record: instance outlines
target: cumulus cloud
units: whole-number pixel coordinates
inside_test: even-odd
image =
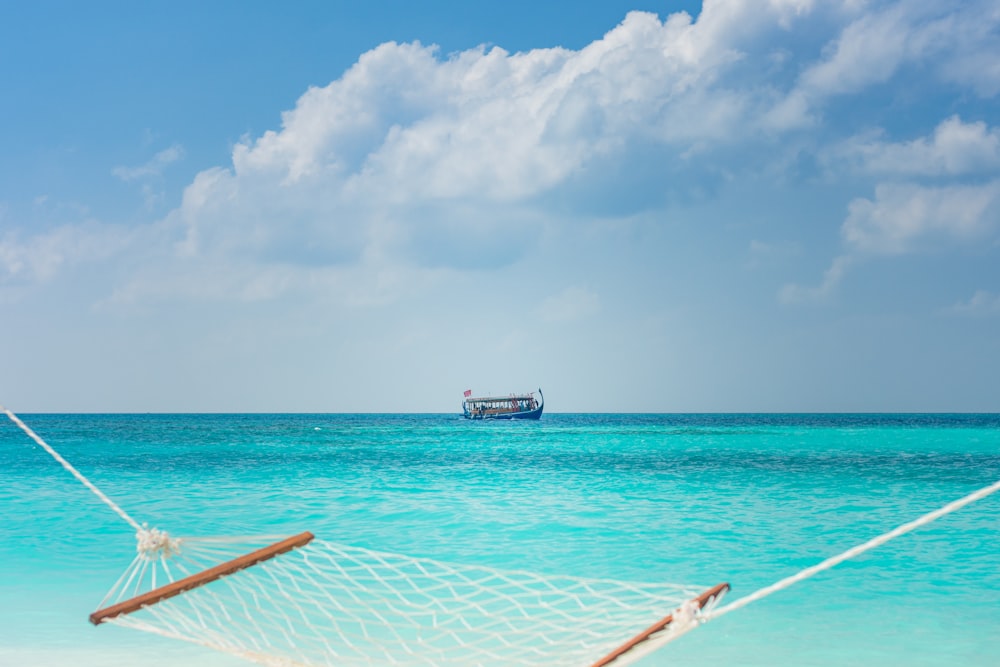
[[[850,203],[848,216],[842,227],[842,235],[849,246],[862,252],[880,254],[897,254],[914,250],[923,240],[969,240],[980,238],[995,227],[1000,211],[1000,180],[982,185],[967,185],[936,187],[928,187],[911,184],[884,184],[877,187],[873,199],[859,198]]]
[[[660,200],[647,195],[629,196],[637,182],[664,189],[671,164],[688,167],[689,155],[707,145],[745,140],[738,128],[760,107],[751,93],[724,76],[744,56],[740,48],[749,45],[747,26],[764,32],[808,9],[811,3],[776,0],[761,8],[734,3],[709,3],[697,22],[681,12],[662,21],[653,14],[634,12],[602,38],[578,51],[554,48],[511,54],[499,48],[469,50],[442,59],[434,46],[386,43],[363,55],[342,77],[322,88],[311,88],[282,119],[282,127],[236,145],[231,167],[210,169],[198,175],[185,193],[182,206],[171,215],[188,230],[182,247],[187,255],[220,253],[302,265],[338,265],[379,257],[435,268],[495,267],[513,262],[538,232],[540,222],[560,217],[548,203],[573,201],[601,192],[604,199],[619,199],[618,211],[628,212]],[[645,153],[645,160],[628,159],[636,151]]]
[[[994,1],[969,2],[950,27],[949,41],[953,46],[954,50],[950,57],[941,61],[938,66],[942,78],[957,85],[970,88],[983,98],[991,98],[1000,93],[1000,33],[997,29],[1000,13]]]
[[[63,225],[44,233],[22,238],[19,234],[11,232],[0,238],[0,285],[19,285],[52,280],[60,270],[67,266],[100,261],[115,255],[130,244],[130,233],[118,227],[105,225],[91,221],[81,224]]]
[[[869,11],[860,11],[838,35],[827,44],[823,58],[804,69],[795,87],[777,101],[768,117],[772,126],[784,129],[800,128],[815,124],[817,113],[828,98],[858,93],[887,81],[908,69],[923,77],[928,72],[944,83],[970,87],[983,97],[994,97],[1000,90],[1000,41],[997,36],[1000,14],[991,0],[975,0],[958,4],[931,3],[920,0],[903,0],[890,3],[875,3]]]
[[[923,137],[907,142],[884,142],[878,137],[855,137],[837,152],[846,158],[859,160],[864,169],[872,172],[902,175],[952,175],[975,174],[1000,170],[1000,128],[991,128],[983,121],[965,123],[956,114],[941,122],[930,137]]]
[[[924,41],[914,29],[914,16],[900,3],[879,12],[863,15],[850,24],[828,48],[828,56],[821,62],[807,69],[801,77],[802,87],[816,94],[831,95],[856,92],[872,84],[887,80],[907,57],[916,57],[920,55],[921,45]]]
[[[790,303],[824,299],[835,290],[851,265],[857,261],[878,256],[897,255],[986,239],[1000,227],[1000,181],[996,177],[1000,164],[1000,130],[981,121],[965,123],[956,114],[939,123],[930,135],[903,142],[883,142],[881,133],[854,137],[829,151],[835,161],[848,161],[866,172],[882,177],[912,178],[920,177],[929,182],[886,181],[875,185],[873,197],[856,197],[847,206],[848,212],[840,230],[846,253],[833,260],[819,286],[786,285],[779,292],[779,300]]]
[[[921,250],[938,249],[947,244],[968,243],[986,238],[1000,227],[1000,180],[981,185],[927,186],[912,184],[882,184],[877,186],[873,198],[857,198],[848,205],[849,213],[840,230],[848,253],[833,259],[819,286],[785,285],[779,292],[779,299],[786,303],[797,303],[824,299],[834,292],[853,263],[878,256],[897,255]]]
[[[791,40],[793,24],[814,11],[808,0],[771,0],[765,3],[707,2],[697,20],[682,12],[662,19],[651,13],[633,12],[606,35],[577,51],[554,47],[511,54],[499,48],[469,50],[442,58],[433,45],[386,43],[362,55],[353,67],[327,86],[309,89],[283,117],[281,127],[237,144],[231,166],[205,171],[193,181],[174,217],[188,229],[183,246],[187,254],[234,253],[267,261],[333,266],[381,256],[432,268],[498,267],[516,260],[538,232],[539,223],[586,216],[591,211],[625,216],[662,203],[666,192],[706,191],[705,184],[740,166],[730,158],[724,171],[711,161],[713,151],[744,144],[766,130],[763,117],[770,109],[775,85],[756,74],[758,63],[782,63],[775,41]]]
[[[713,146],[744,143],[761,125],[761,116],[769,110],[774,84],[747,75],[759,61],[771,63],[776,47],[768,37],[791,39],[788,29],[794,20],[809,13],[812,2],[776,0],[766,3],[707,3],[697,21],[681,12],[661,20],[654,14],[634,12],[602,38],[577,51],[554,48],[511,54],[500,48],[475,49],[440,58],[434,46],[386,43],[367,53],[339,79],[324,87],[310,89],[282,119],[282,127],[236,145],[229,174],[234,181],[269,187],[268,197],[282,188],[305,186],[341,207],[362,206],[364,216],[391,214],[397,219],[415,204],[429,208],[455,201],[470,201],[484,208],[528,202],[572,181],[594,164],[613,163],[638,148],[657,147],[660,169],[690,164],[688,157]],[[416,222],[424,230],[433,226],[433,218]],[[221,185],[220,198],[231,197],[229,185]]]

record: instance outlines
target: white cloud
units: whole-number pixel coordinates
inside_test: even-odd
[[[305,94],[293,110],[283,115],[282,129],[236,146],[233,169],[239,178],[253,174],[279,174],[285,183],[320,175],[357,196],[377,189],[384,200],[398,202],[471,196],[501,202],[531,197],[565,180],[590,159],[618,151],[633,140],[689,143],[693,140],[731,136],[744,104],[740,92],[711,86],[740,55],[723,40],[742,34],[724,26],[734,20],[731,10],[713,12],[711,3],[697,24],[681,13],[662,22],[653,14],[634,12],[607,35],[576,52],[557,48],[510,54],[499,48],[469,50],[439,61],[434,46],[387,43],[363,55],[341,79]],[[768,13],[746,10],[741,15],[754,16],[756,25],[765,24]]]
[[[910,184],[882,184],[876,187],[874,199],[858,198],[849,203],[849,213],[840,230],[848,252],[835,258],[818,286],[786,285],[778,292],[779,300],[790,304],[824,299],[833,293],[842,281],[851,265],[863,258],[884,255],[898,255],[932,247],[938,248],[944,243],[967,243],[985,238],[1000,226],[1000,179],[983,185],[964,185],[933,187]]]
[[[996,29],[1000,21],[1000,10],[994,1],[985,0],[978,2],[962,3],[963,10],[957,19],[949,27],[948,41],[955,47],[951,57],[942,61],[939,66],[941,76],[946,80],[964,87],[971,87],[980,97],[991,98],[1000,93],[1000,32]]]
[[[600,199],[603,207],[634,212],[662,199],[659,193],[632,194],[638,181],[664,189],[667,174],[675,172],[688,179],[697,179],[696,161],[719,146],[738,146],[754,138],[775,95],[771,84],[742,76],[756,67],[749,61],[775,63],[773,35],[790,37],[794,22],[814,11],[812,1],[774,0],[768,3],[708,2],[696,22],[682,12],[661,21],[655,14],[634,12],[602,38],[577,51],[555,48],[511,54],[499,48],[470,50],[441,58],[434,46],[386,43],[365,54],[342,77],[323,87],[309,89],[282,118],[282,128],[243,141],[234,148],[232,168],[212,169],[195,178],[174,216],[189,229],[184,247],[188,253],[231,253],[296,263],[344,264],[375,257],[433,267],[498,266],[512,261],[531,243],[540,221],[556,222],[566,212],[546,207],[546,198],[557,192],[559,202]],[[671,179],[671,188],[685,189],[682,179]]]
[[[786,284],[779,292],[779,300],[784,303],[791,304],[820,301],[830,296],[839,285],[855,258],[849,255],[843,255],[834,259],[830,266],[825,272],[822,283],[817,286],[806,286],[795,284]]]
[[[98,262],[114,255],[129,245],[131,233],[119,227],[102,225],[92,221],[80,224],[64,225],[43,233],[22,240],[18,234],[10,233],[0,239],[0,285],[20,284],[50,281],[64,267],[83,263]]]
[[[855,92],[875,83],[887,80],[908,55],[914,55],[912,18],[899,3],[884,11],[862,16],[849,25],[829,47],[829,56],[822,62],[806,70],[802,77],[802,86],[816,94],[829,95]]]
[[[867,170],[879,173],[929,175],[958,175],[997,171],[1000,167],[1000,128],[990,128],[983,121],[963,123],[960,117],[955,115],[941,122],[929,138],[919,138],[910,142],[890,143],[881,141],[877,138],[856,137],[838,152],[843,156],[852,159],[859,159]]]
[[[176,144],[159,152],[145,164],[134,167],[119,166],[112,169],[112,174],[124,181],[129,182],[145,178],[159,176],[165,167],[181,159],[184,154],[183,148]]]
[[[766,119],[771,126],[780,129],[793,129],[814,125],[817,111],[830,96],[854,94],[888,81],[906,68],[914,68],[922,78],[928,71],[941,81],[971,88],[984,97],[992,97],[1000,91],[1000,40],[997,36],[1000,14],[992,0],[982,0],[959,3],[934,3],[921,0],[903,0],[860,13],[827,45],[823,59],[805,68],[796,86],[775,103]],[[844,7],[849,13],[860,8]]]
[[[852,263],[862,256],[903,254],[944,242],[966,242],[983,238],[1000,226],[1000,179],[984,183],[935,185],[887,182],[876,185],[873,198],[857,198],[849,203],[847,216],[840,229],[848,252],[833,261],[819,286],[785,285],[779,293],[781,302],[792,303],[824,299],[837,288]],[[954,178],[972,174],[995,173],[1000,164],[1000,129],[991,129],[983,122],[965,123],[956,115],[941,122],[931,136],[900,143],[883,142],[878,137],[856,137],[831,152],[835,159],[859,161],[866,171],[882,174]]]
[[[927,238],[966,240],[979,238],[996,226],[1000,191],[1000,180],[983,185],[962,185],[938,187],[928,187],[910,184],[885,184],[877,186],[874,199],[859,198],[850,203],[848,216],[842,227],[842,235],[850,247],[862,252],[881,254],[896,254],[910,251]]]
[[[748,24],[760,31],[809,7],[809,2],[774,2],[766,12],[748,6],[710,3],[697,23],[679,13],[662,22],[653,14],[634,12],[605,36],[577,52],[557,48],[510,54],[498,48],[471,50],[440,59],[434,46],[386,43],[365,54],[341,78],[324,87],[310,89],[282,119],[282,127],[235,146],[232,167],[209,170],[199,175],[185,193],[183,204],[172,216],[187,227],[186,253],[220,253],[307,264],[344,264],[375,257],[430,266],[490,266],[511,262],[531,240],[544,214],[537,199],[557,188],[592,190],[590,180],[573,185],[594,163],[628,163],[627,154],[636,147],[658,146],[665,159],[685,160],[677,155],[703,142],[742,140],[736,129],[753,106],[742,91],[719,84],[726,69],[742,57],[725,40],[746,40]],[[609,192],[631,182],[630,174],[598,169],[600,186]]]
[[[590,317],[600,312],[600,297],[594,292],[584,287],[569,287],[561,292],[545,299],[539,306],[539,314],[543,320],[551,322],[569,322],[576,321]]]

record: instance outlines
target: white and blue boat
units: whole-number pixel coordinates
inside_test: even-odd
[[[496,396],[472,397],[471,390],[466,390],[463,405],[463,414],[466,419],[491,420],[528,419],[538,420],[541,416],[544,406],[544,397],[540,388],[538,389],[539,399],[534,398],[534,392],[523,394],[513,394],[501,397]]]

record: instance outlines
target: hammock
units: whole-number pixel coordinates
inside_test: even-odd
[[[308,531],[291,537],[219,538],[178,538],[138,523],[80,473],[10,411],[0,406],[12,421],[137,531],[137,555],[89,619],[96,625],[108,622],[202,645],[273,667],[480,665],[622,667],[665,645],[698,625],[788,587],[1000,490],[999,481],[725,606],[716,606],[730,586],[724,582],[708,589],[672,584],[645,584],[508,571],[401,556],[317,540]]]
[[[323,542],[306,532],[246,553],[254,539],[171,538],[160,531],[143,529],[139,534],[140,552],[90,619],[94,624],[109,622],[211,647],[267,665],[351,666],[358,665],[582,665],[629,664],[661,641],[679,636],[701,608],[719,599],[727,586],[717,586],[700,596],[694,588],[668,585],[647,585],[569,577],[544,577],[531,573],[443,563]],[[665,610],[686,605],[684,622],[659,618]],[[246,554],[218,564],[218,558],[242,552]],[[626,647],[622,640],[648,628]]]

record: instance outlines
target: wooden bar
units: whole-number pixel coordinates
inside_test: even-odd
[[[307,531],[223,563],[196,574],[155,589],[146,593],[94,612],[89,616],[91,623],[98,625],[105,620],[136,611],[143,607],[148,606],[211,582],[228,575],[247,568],[307,544],[314,539],[314,535]]]
[[[605,667],[646,641],[650,640],[653,635],[667,628],[674,621],[671,613],[644,630],[590,666],[593,667]],[[704,607],[711,599],[729,590],[729,583],[721,583],[702,593],[694,599],[700,609]]]

